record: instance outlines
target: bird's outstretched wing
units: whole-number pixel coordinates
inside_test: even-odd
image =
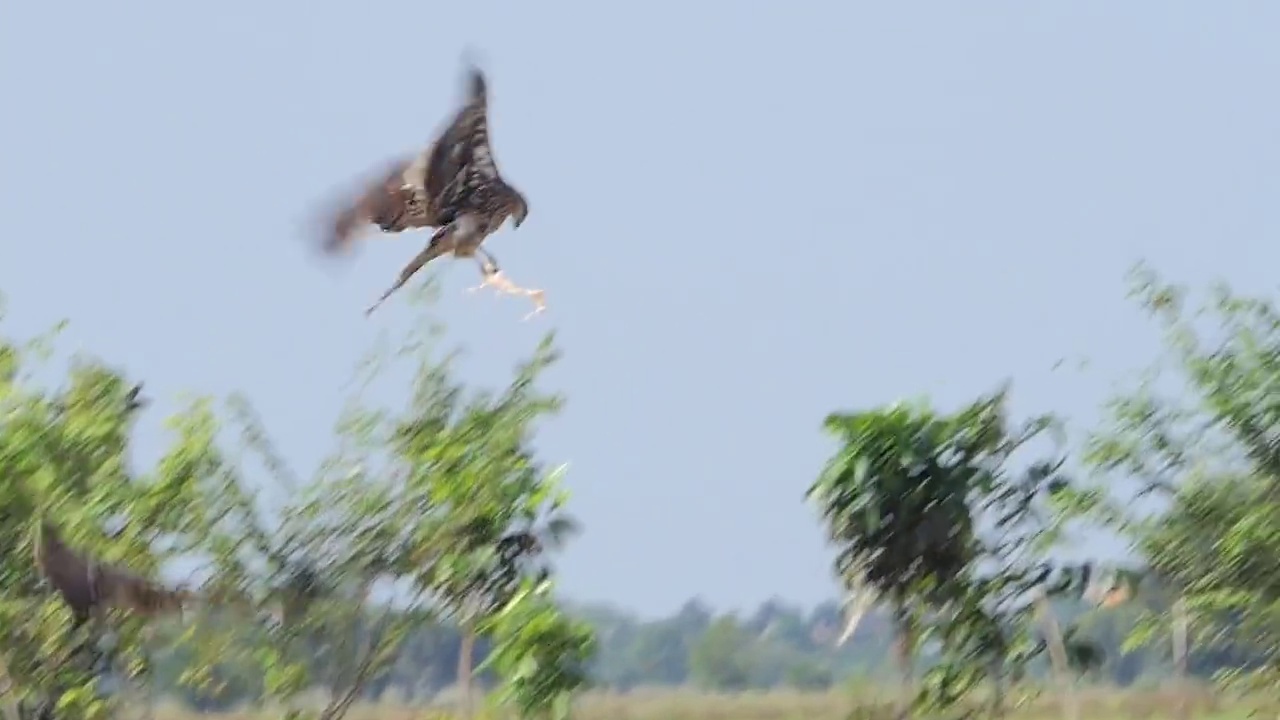
[[[152,616],[169,612],[181,612],[182,606],[193,598],[190,592],[178,589],[171,589],[119,567],[95,561],[68,547],[51,524],[41,520],[34,548],[34,560],[39,572],[59,594],[78,619],[85,619],[97,608],[111,607],[145,616]]]
[[[172,589],[117,566],[101,564],[95,569],[103,598],[108,605],[146,617],[170,613],[181,613],[184,606],[195,599],[195,594],[184,589]]]
[[[477,188],[501,181],[490,145],[487,112],[487,83],[482,70],[471,64],[466,71],[466,101],[430,147],[425,176],[426,194],[431,207],[436,211],[436,221],[443,226],[454,220],[469,197],[473,196]]]
[[[332,254],[341,253],[350,249],[367,225],[376,224],[390,228],[398,224],[408,227],[416,226],[415,210],[413,206],[413,192],[405,187],[406,171],[424,164],[423,156],[397,159],[387,165],[384,172],[368,183],[356,195],[347,197],[330,215],[331,221],[323,240],[323,251]]]

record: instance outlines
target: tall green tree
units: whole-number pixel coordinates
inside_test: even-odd
[[[300,493],[302,505],[286,508],[283,536],[296,540],[286,561],[311,576],[310,587],[318,591],[310,607],[324,607],[314,600],[338,599],[336,609],[351,608],[346,627],[354,645],[332,647],[322,655],[354,658],[328,673],[330,690],[342,698],[321,716],[329,720],[347,709],[366,685],[391,668],[412,624],[425,618],[455,622],[463,630],[458,672],[468,715],[474,643],[479,634],[491,642],[497,659],[490,665],[508,686],[500,695],[525,714],[555,713],[582,684],[571,670],[591,648],[589,631],[564,619],[549,597],[553,555],[576,526],[564,509],[568,496],[558,482],[563,468],[547,468],[531,447],[537,421],[558,410],[563,398],[537,390],[538,375],[558,358],[549,335],[501,391],[470,389],[453,376],[456,352],[441,351],[441,328],[427,315],[390,354],[374,354],[366,364],[365,388],[377,384],[386,370],[407,362],[414,372],[408,402],[401,408],[374,408],[356,398],[339,424],[339,450],[325,463],[317,477]],[[371,618],[370,592],[378,585],[397,589],[398,610],[384,604]],[[332,637],[333,614],[310,613],[315,626],[303,635]],[[497,617],[523,616],[532,625],[518,628]],[[527,682],[530,664],[542,668],[536,687]],[[564,644],[550,642],[555,632],[563,635]]]
[[[1095,473],[1094,483],[1072,494],[1066,513],[1118,532],[1135,547],[1147,578],[1137,585],[1145,616],[1130,644],[1158,641],[1165,648],[1174,608],[1185,608],[1190,618],[1193,668],[1197,657],[1236,664],[1254,679],[1274,685],[1280,677],[1280,418],[1280,312],[1273,298],[1244,296],[1219,283],[1197,309],[1188,308],[1188,288],[1167,282],[1144,264],[1131,273],[1131,296],[1162,329],[1166,350],[1140,383],[1109,401],[1105,423],[1091,436],[1086,460]]]
[[[1049,570],[1033,552],[1047,536],[1047,496],[1060,483],[1061,458],[1031,462],[1016,470],[1012,458],[1055,426],[1049,417],[1037,417],[1019,426],[1007,422],[1006,394],[1004,389],[947,415],[922,404],[898,404],[865,412],[832,414],[826,419],[825,428],[840,445],[807,495],[817,506],[838,554],[834,569],[852,596],[852,624],[878,600],[889,605],[899,635],[898,662],[906,677],[911,675],[915,648],[922,640],[935,639],[941,642],[942,662],[929,670],[916,702],[936,707],[954,706],[984,676],[1000,677],[1028,661],[1029,592],[1046,582]]]
[[[713,621],[691,648],[689,662],[691,680],[700,687],[715,691],[740,691],[750,687],[754,675],[752,638],[734,616],[724,616]]]
[[[549,335],[529,361],[518,367],[514,381],[499,394],[485,391],[469,393],[448,375],[453,355],[445,355],[438,364],[420,363],[411,402],[404,414],[392,420],[393,461],[403,472],[406,490],[415,500],[401,506],[413,508],[413,525],[418,536],[449,538],[437,556],[420,558],[412,575],[416,587],[438,599],[441,610],[464,630],[458,676],[467,715],[470,711],[474,640],[480,627],[506,628],[488,621],[517,597],[534,598],[534,593],[518,593],[526,581],[540,582],[550,576],[549,553],[559,549],[577,525],[564,509],[567,496],[558,480],[564,468],[546,468],[531,447],[536,421],[559,410],[564,399],[537,391],[538,376],[559,358]]]

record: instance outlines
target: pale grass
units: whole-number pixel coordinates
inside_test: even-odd
[[[592,692],[579,699],[574,716],[580,720],[875,720],[891,718],[892,690],[880,684],[827,692],[767,691],[715,694],[689,690],[641,689],[626,693]],[[1280,718],[1280,698],[1259,702],[1229,702],[1206,690],[1176,692],[1171,690],[1125,691],[1106,689],[1084,689],[1078,693],[1082,720],[1177,720],[1179,702],[1190,702],[1194,720],[1243,720],[1252,716],[1269,720]],[[355,705],[347,716],[348,720],[454,720],[453,708],[445,706],[412,706],[387,702]],[[172,703],[158,705],[154,720],[277,720],[280,711],[247,708],[241,711],[203,716]],[[1032,702],[1007,714],[1008,720],[1056,720],[1064,716],[1053,695],[1045,692]],[[482,709],[475,720],[508,720],[509,716]]]

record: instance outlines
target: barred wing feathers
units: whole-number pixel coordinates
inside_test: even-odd
[[[39,572],[59,594],[78,619],[87,619],[94,609],[103,606],[125,610],[148,616],[179,610],[192,596],[187,591],[171,589],[119,567],[91,560],[74,551],[62,541],[54,527],[46,521],[41,521],[38,538],[34,545],[35,564]]]
[[[426,191],[431,207],[435,208],[439,225],[448,224],[478,201],[482,203],[493,193],[484,192],[502,183],[490,146],[487,112],[487,82],[482,71],[473,65],[467,72],[467,100],[430,148],[425,181]]]
[[[347,251],[359,237],[362,230],[370,224],[378,226],[383,232],[397,232],[411,228],[432,225],[423,190],[427,151],[408,158],[400,158],[391,162],[375,181],[368,184],[354,197],[341,206],[333,217],[333,223],[323,245],[325,251],[332,254]]]

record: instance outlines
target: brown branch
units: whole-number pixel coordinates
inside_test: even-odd
[[[389,605],[379,616],[371,628],[360,654],[362,659],[353,676],[351,683],[341,697],[336,701],[332,701],[321,713],[318,720],[335,720],[343,716],[354,702],[368,681],[379,668],[379,660],[385,660],[384,653],[375,651],[386,632],[377,631],[394,614],[394,608]]]

